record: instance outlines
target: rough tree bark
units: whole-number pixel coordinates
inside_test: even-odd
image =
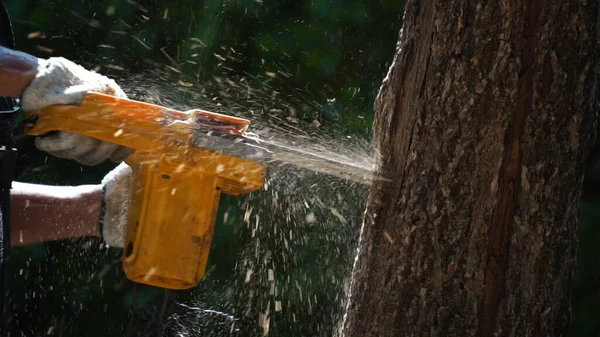
[[[374,183],[355,263],[347,310],[342,326],[343,336],[565,336],[570,318],[570,286],[577,253],[577,233],[584,162],[596,137],[599,60],[598,3],[590,0],[512,0],[492,1],[456,0],[409,0],[394,60],[383,83],[376,102],[375,139],[380,174],[389,180]]]

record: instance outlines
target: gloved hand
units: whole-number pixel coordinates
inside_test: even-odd
[[[91,91],[119,97],[127,97],[115,81],[97,73],[88,70],[62,57],[54,57],[47,59],[39,59],[38,72],[34,79],[24,91],[21,101],[21,109],[26,112],[41,109],[53,105],[80,105],[86,93]],[[37,137],[35,143],[38,148],[60,158],[73,159],[85,165],[91,166],[96,165],[109,158],[116,162],[120,162],[130,154],[133,150],[114,144],[105,142],[81,135],[69,132],[58,132],[41,137]]]
[[[127,164],[121,163],[104,177],[102,181],[103,195],[103,213],[100,220],[101,232],[104,240],[107,245],[123,248],[124,247],[127,224],[128,212],[128,207],[131,197],[131,192],[133,187],[132,170]]]

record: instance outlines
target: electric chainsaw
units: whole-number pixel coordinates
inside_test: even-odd
[[[27,113],[25,133],[34,136],[40,136],[55,131],[69,131],[127,147],[136,151],[124,161],[133,169],[134,180],[123,257],[123,268],[128,278],[135,282],[170,289],[186,289],[196,286],[204,276],[221,193],[235,196],[253,192],[262,188],[270,163],[283,162],[369,185],[372,175],[371,168],[347,162],[343,162],[294,148],[272,141],[264,141],[248,132],[249,120],[201,110],[183,112],[143,102],[95,93],[88,93],[80,106],[58,105]]]

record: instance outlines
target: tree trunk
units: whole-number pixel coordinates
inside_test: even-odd
[[[570,287],[577,253],[577,234],[584,163],[596,136],[598,97],[598,2],[575,0],[554,1],[524,0],[505,1],[442,0],[408,0],[397,52],[377,98],[374,131],[381,180],[374,184],[361,235],[342,332],[344,336],[565,336],[570,320]]]

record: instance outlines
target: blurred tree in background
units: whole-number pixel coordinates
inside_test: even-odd
[[[13,19],[17,48],[40,57],[63,56],[115,79],[132,98],[182,109],[199,108],[250,118],[255,129],[285,138],[292,143],[330,149],[360,162],[369,156],[373,101],[391,61],[400,28],[404,1],[334,0],[267,1],[261,0],[4,0]],[[259,336],[329,336],[343,310],[344,282],[349,273],[368,192],[366,187],[288,168],[274,168],[264,190],[247,197],[223,197],[206,277],[196,289],[175,294],[166,336]],[[53,242],[13,250],[14,271],[11,285],[18,336],[125,336],[132,313],[132,304],[147,305],[135,325],[138,330],[158,320],[163,290],[139,286],[135,290],[120,269],[120,250],[104,247],[99,240],[86,238],[62,242]],[[581,256],[576,276],[572,336],[599,336],[600,325],[595,318],[600,312],[599,288],[600,270],[595,258],[600,234],[597,224],[598,204],[590,193],[585,203],[581,229]],[[22,181],[56,184],[97,183],[112,166],[109,162],[92,168],[46,156],[34,149],[30,138],[22,140]],[[593,166],[586,187],[600,179]]]

